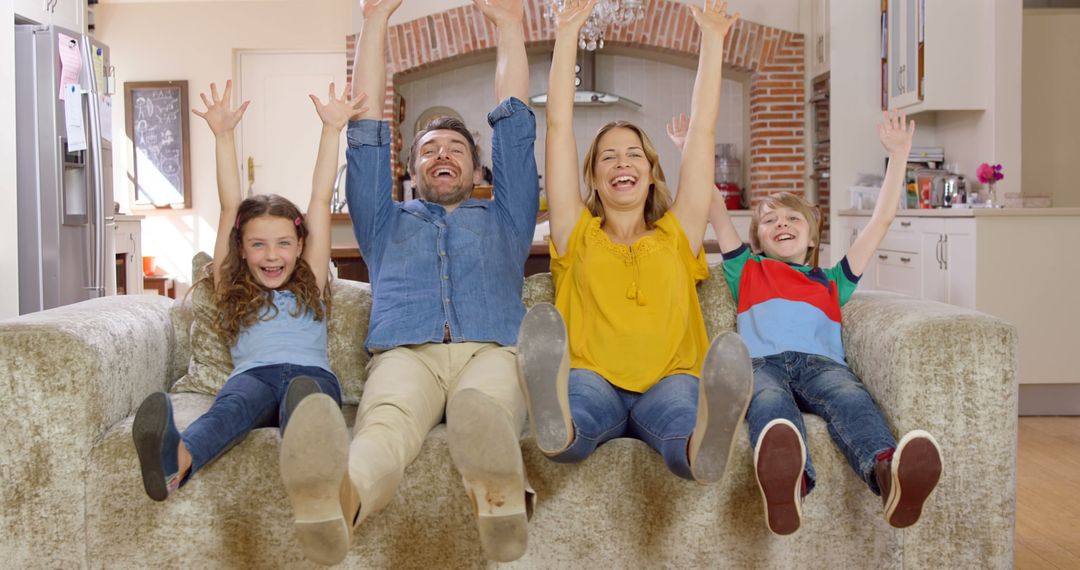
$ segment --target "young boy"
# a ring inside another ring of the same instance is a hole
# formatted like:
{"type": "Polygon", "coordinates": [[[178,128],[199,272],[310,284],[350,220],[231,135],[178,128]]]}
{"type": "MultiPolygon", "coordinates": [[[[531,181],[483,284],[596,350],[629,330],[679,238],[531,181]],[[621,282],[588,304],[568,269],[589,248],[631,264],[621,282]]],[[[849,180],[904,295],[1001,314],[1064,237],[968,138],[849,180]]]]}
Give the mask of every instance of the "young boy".
{"type": "Polygon", "coordinates": [[[841,261],[830,269],[807,266],[819,244],[817,216],[806,201],[787,192],[771,195],[757,203],[750,226],[751,249],[741,242],[721,199],[713,199],[710,215],[724,258],[724,271],[738,308],[737,326],[753,358],[754,390],[747,416],[754,453],[755,471],[765,505],[768,526],[775,534],[791,534],[800,527],[802,498],[814,488],[815,474],[806,450],[802,411],[823,417],[833,438],[853,468],[874,493],[883,497],[886,521],[899,529],[916,523],[924,503],[938,482],[942,467],[940,451],[932,435],[920,430],[909,432],[897,444],[871,394],[846,365],[841,335],[841,307],[848,299],[895,216],[902,187],[904,168],[912,142],[914,121],[907,125],[905,114],[892,111],[879,126],[879,137],[889,156],[886,175],[872,219],[841,261]]]}

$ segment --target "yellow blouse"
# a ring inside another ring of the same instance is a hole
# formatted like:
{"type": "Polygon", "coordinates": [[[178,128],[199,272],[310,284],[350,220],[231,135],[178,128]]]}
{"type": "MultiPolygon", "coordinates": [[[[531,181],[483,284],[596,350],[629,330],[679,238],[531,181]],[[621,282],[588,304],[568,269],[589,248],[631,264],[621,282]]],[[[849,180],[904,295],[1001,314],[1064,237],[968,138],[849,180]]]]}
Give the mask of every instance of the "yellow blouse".
{"type": "Polygon", "coordinates": [[[551,244],[551,268],[555,289],[555,305],[566,322],[572,367],[592,370],[623,390],[643,393],[667,375],[686,373],[700,377],[708,341],[695,285],[709,276],[703,249],[696,258],[691,252],[688,240],[674,214],[669,211],[655,225],[655,233],[638,239],[632,247],[612,242],[601,227],[601,220],[584,209],[572,232],[565,254],[560,257],[551,244]]]}

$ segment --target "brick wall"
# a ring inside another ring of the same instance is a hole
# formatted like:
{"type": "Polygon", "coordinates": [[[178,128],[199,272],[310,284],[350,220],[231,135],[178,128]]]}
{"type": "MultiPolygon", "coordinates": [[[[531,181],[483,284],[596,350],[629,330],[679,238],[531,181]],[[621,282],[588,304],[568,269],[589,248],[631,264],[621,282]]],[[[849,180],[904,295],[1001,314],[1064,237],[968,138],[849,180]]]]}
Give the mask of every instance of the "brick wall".
{"type": "MultiPolygon", "coordinates": [[[[727,36],[724,65],[749,74],[750,92],[749,197],[753,200],[772,192],[784,190],[803,195],[805,174],[805,102],[804,35],[740,20],[727,36]]],[[[383,104],[384,115],[391,123],[396,158],[402,144],[398,122],[400,118],[394,84],[411,73],[495,48],[495,30],[473,6],[463,6],[393,26],[388,31],[388,75],[383,104]]],[[[667,0],[646,0],[646,17],[633,25],[606,30],[606,45],[639,48],[697,60],[700,36],[687,5],[667,0]]],[[[551,48],[554,41],[553,31],[543,17],[543,0],[525,0],[526,45],[551,48]]],[[[349,36],[346,43],[350,78],[355,48],[355,36],[349,36]]],[[[394,175],[403,174],[404,166],[395,159],[394,175]]]]}

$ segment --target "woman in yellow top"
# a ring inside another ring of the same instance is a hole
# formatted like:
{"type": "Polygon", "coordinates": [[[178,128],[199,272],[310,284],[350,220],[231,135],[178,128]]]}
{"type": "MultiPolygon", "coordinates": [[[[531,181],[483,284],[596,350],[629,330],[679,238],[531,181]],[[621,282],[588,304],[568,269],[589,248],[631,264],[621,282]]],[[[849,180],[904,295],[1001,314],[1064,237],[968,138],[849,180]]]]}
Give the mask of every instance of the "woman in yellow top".
{"type": "Polygon", "coordinates": [[[588,197],[582,201],[576,172],[577,154],[572,121],[574,63],[578,35],[596,0],[567,0],[559,11],[547,110],[546,166],[551,234],[551,268],[555,286],[555,306],[541,304],[526,315],[519,338],[519,360],[532,428],[540,449],[557,462],[583,461],[599,444],[616,437],[638,437],[658,451],[671,471],[684,478],[710,483],[722,478],[732,442],[751,395],[752,373],[748,354],[738,335],[726,332],[709,345],[695,285],[709,276],[702,247],[712,193],[714,132],[718,115],[724,38],[737,17],[726,14],[726,1],[706,0],[703,8],[690,7],[703,36],[677,197],[672,203],[655,149],[643,131],[629,122],[614,122],[600,129],[583,162],[588,197]]]}

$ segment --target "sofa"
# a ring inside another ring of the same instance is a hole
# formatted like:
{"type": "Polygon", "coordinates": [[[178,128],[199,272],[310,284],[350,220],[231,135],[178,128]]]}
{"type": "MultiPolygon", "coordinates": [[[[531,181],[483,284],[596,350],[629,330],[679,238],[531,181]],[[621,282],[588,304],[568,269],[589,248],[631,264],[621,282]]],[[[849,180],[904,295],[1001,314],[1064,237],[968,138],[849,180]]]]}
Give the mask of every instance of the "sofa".
{"type": "MultiPolygon", "coordinates": [[[[531,519],[528,551],[512,568],[1007,568],[1013,566],[1017,419],[1016,332],[1012,325],[976,311],[888,294],[856,293],[843,309],[844,339],[850,364],[876,397],[897,435],[917,427],[933,432],[943,449],[944,474],[919,523],[905,530],[893,529],[883,520],[881,503],[849,468],[818,417],[807,416],[808,446],[818,471],[818,488],[804,501],[801,531],[783,538],[768,532],[753,472],[751,447],[744,429],[725,480],[710,486],[682,480],[668,472],[659,455],[637,440],[614,439],[580,464],[566,465],[545,459],[528,436],[521,440],[526,469],[539,498],[531,519]]],[[[133,412],[150,392],[173,389],[177,421],[183,428],[208,408],[214,396],[196,382],[200,365],[193,356],[205,339],[192,298],[174,301],[156,296],[120,296],[97,299],[0,322],[0,402],[5,416],[0,436],[1,552],[7,568],[310,568],[293,536],[290,507],[278,473],[279,432],[261,428],[196,476],[165,503],[153,502],[144,494],[131,435],[133,412]]],[[[495,565],[483,559],[469,501],[448,452],[444,425],[432,430],[417,460],[409,467],[394,502],[363,524],[342,567],[350,568],[481,568],[495,565]]],[[[370,289],[366,283],[335,280],[330,328],[331,361],[343,382],[347,423],[352,424],[367,357],[361,349],[370,307],[370,289]]],[[[698,289],[710,336],[735,327],[735,307],[719,267],[698,289]]],[[[549,274],[529,276],[522,295],[528,305],[553,298],[549,274]]]]}

